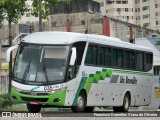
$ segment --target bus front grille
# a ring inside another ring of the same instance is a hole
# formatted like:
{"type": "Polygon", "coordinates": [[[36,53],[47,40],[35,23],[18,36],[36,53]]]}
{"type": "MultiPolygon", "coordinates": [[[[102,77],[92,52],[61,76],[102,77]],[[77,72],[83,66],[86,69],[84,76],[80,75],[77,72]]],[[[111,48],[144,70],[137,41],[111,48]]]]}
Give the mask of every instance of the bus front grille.
{"type": "Polygon", "coordinates": [[[47,102],[48,100],[48,98],[30,98],[26,97],[22,97],[20,98],[24,101],[30,102],[28,101],[34,101],[43,102],[47,102]]]}

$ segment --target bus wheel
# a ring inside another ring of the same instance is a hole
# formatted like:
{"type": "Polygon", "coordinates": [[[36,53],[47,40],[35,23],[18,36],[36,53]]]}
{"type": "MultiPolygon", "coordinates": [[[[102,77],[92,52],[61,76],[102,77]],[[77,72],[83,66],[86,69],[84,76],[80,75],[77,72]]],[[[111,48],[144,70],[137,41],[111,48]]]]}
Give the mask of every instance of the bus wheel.
{"type": "Polygon", "coordinates": [[[77,106],[72,106],[71,109],[73,112],[83,112],[86,106],[86,98],[83,92],[81,92],[78,97],[77,104],[77,106]]]}
{"type": "Polygon", "coordinates": [[[84,110],[84,112],[89,113],[93,112],[94,108],[95,107],[86,107],[84,110]]]}
{"type": "Polygon", "coordinates": [[[41,107],[42,106],[38,105],[27,104],[28,111],[31,113],[36,113],[40,112],[41,108],[41,107]]]}
{"type": "Polygon", "coordinates": [[[121,107],[113,107],[114,112],[128,112],[130,104],[130,98],[128,94],[127,93],[124,97],[123,104],[121,107]]]}

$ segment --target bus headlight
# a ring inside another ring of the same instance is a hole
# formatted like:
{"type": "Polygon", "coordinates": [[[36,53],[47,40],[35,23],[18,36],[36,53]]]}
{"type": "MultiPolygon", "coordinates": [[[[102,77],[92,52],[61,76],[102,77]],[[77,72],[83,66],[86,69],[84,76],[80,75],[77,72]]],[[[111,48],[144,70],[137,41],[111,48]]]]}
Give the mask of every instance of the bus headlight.
{"type": "Polygon", "coordinates": [[[55,94],[66,90],[66,87],[63,87],[63,88],[52,90],[47,93],[51,94],[55,94]]]}

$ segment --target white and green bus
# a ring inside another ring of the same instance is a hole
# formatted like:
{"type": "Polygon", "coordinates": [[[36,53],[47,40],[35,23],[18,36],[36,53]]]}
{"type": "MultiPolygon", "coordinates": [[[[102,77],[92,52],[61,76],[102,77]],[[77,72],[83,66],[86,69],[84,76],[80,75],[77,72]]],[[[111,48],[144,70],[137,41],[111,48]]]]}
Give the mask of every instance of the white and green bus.
{"type": "Polygon", "coordinates": [[[7,51],[7,60],[9,63],[10,52],[18,47],[14,63],[12,74],[12,87],[11,94],[13,102],[20,103],[26,103],[29,112],[39,112],[44,107],[71,107],[73,112],[92,112],[95,107],[112,106],[115,112],[127,112],[130,106],[145,106],[150,104],[151,100],[153,77],[153,67],[152,63],[153,59],[153,54],[151,49],[128,43],[122,41],[117,38],[108,37],[99,35],[94,35],[66,32],[39,32],[30,34],[23,38],[19,45],[10,47],[7,51]]]}

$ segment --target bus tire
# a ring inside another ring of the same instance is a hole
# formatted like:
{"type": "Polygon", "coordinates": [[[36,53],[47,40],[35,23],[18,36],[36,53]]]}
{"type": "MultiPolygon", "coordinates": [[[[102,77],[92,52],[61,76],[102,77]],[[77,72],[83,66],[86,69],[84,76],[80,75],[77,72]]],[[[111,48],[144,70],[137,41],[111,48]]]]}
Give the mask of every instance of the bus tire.
{"type": "Polygon", "coordinates": [[[82,92],[81,92],[78,97],[77,104],[77,106],[73,106],[72,105],[71,110],[76,113],[77,112],[84,112],[86,105],[86,98],[84,93],[82,92]]]}
{"type": "Polygon", "coordinates": [[[130,105],[130,98],[128,94],[125,94],[123,101],[123,105],[120,107],[113,107],[114,112],[128,112],[130,105]]]}
{"type": "Polygon", "coordinates": [[[86,107],[84,110],[84,112],[88,113],[92,113],[94,109],[94,107],[86,107]]]}
{"type": "Polygon", "coordinates": [[[27,108],[30,113],[39,113],[41,109],[41,107],[42,106],[38,105],[27,104],[27,108]]]}

